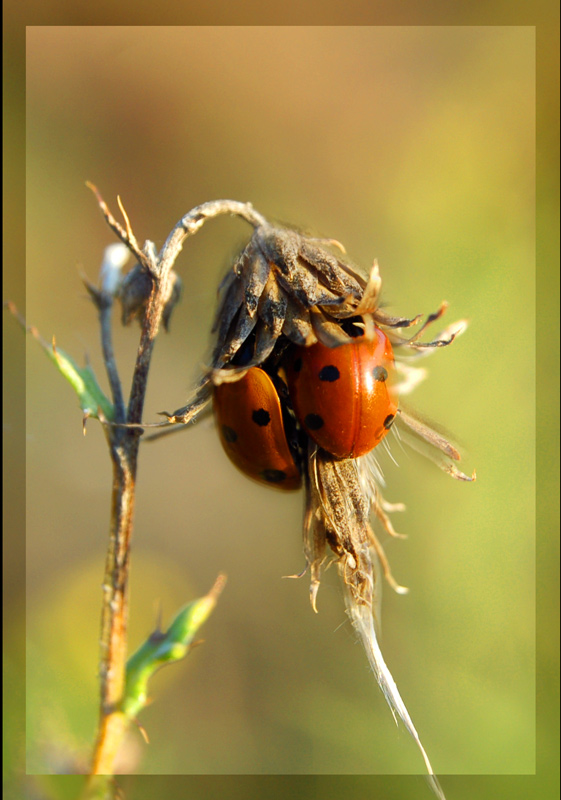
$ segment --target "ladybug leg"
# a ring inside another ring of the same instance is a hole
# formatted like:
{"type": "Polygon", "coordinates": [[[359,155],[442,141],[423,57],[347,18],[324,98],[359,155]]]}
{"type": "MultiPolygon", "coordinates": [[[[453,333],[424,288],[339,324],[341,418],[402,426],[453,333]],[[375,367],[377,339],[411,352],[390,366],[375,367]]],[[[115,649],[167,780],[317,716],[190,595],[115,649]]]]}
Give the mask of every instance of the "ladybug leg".
{"type": "Polygon", "coordinates": [[[380,562],[384,576],[391,587],[399,594],[405,594],[409,592],[408,588],[400,585],[394,579],[386,556],[382,546],[378,540],[372,528],[368,524],[367,529],[368,538],[380,562]]]}

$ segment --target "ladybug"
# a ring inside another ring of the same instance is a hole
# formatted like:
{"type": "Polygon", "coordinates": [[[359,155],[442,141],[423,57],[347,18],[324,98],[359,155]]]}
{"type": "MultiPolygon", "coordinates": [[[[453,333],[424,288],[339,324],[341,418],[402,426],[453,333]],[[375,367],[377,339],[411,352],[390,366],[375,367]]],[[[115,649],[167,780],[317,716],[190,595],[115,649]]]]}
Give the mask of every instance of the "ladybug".
{"type": "Polygon", "coordinates": [[[297,489],[302,485],[296,448],[288,443],[294,438],[286,433],[290,430],[290,420],[287,410],[282,403],[273,379],[262,369],[253,366],[239,381],[223,383],[214,387],[213,407],[219,435],[223,448],[233,464],[245,474],[261,483],[287,490],[297,489]]]}
{"type": "Polygon", "coordinates": [[[386,334],[375,325],[372,337],[358,336],[348,343],[331,348],[319,342],[308,347],[299,346],[290,351],[286,364],[286,371],[291,401],[297,418],[308,435],[327,452],[339,458],[356,458],[369,452],[385,437],[395,419],[398,408],[397,394],[393,388],[395,384],[395,367],[392,346],[386,334]]]}

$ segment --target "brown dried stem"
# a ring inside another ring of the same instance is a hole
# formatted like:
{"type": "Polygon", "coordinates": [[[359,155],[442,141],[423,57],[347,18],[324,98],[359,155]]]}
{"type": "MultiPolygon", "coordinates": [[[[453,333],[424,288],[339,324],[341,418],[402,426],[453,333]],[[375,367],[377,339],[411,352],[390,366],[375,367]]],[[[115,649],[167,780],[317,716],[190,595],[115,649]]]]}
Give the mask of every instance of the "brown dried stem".
{"type": "Polygon", "coordinates": [[[113,774],[115,759],[128,723],[121,709],[125,680],[127,645],[128,602],[127,593],[135,495],[135,484],[139,442],[142,430],[141,421],[151,357],[164,310],[172,268],[186,238],[194,233],[209,219],[224,213],[239,215],[255,227],[264,224],[265,220],[247,204],[226,200],[210,202],[197,207],[183,217],[172,230],[160,253],[156,255],[152,243],[148,242],[140,249],[120,200],[119,205],[125,220],[125,228],[116,221],[97,189],[90,184],[108,224],[151,275],[153,286],[143,319],[141,336],[126,415],[114,362],[109,325],[111,303],[97,302],[108,297],[95,298],[100,314],[103,349],[111,385],[116,414],[115,425],[105,425],[113,467],[110,535],[105,570],[101,634],[100,693],[100,715],[87,792],[94,792],[99,783],[94,776],[113,774]]]}

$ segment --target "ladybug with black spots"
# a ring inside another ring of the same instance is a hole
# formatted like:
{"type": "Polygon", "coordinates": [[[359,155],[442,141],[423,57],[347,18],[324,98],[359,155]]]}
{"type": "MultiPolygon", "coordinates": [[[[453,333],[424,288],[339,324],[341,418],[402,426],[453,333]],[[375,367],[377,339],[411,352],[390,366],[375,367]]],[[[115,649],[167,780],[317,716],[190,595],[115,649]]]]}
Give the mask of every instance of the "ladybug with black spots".
{"type": "Polygon", "coordinates": [[[230,460],[245,474],[261,483],[285,490],[298,489],[301,485],[301,475],[298,463],[298,453],[288,409],[282,402],[272,377],[260,368],[252,367],[240,379],[215,386],[213,403],[219,436],[223,447],[230,460]]]}
{"type": "Polygon", "coordinates": [[[326,452],[337,458],[355,458],[367,453],[379,444],[389,431],[397,413],[398,405],[395,389],[395,369],[392,345],[382,330],[375,326],[369,333],[352,338],[349,343],[330,348],[319,342],[307,347],[290,347],[283,359],[283,367],[287,378],[290,404],[286,395],[286,388],[278,376],[271,377],[263,368],[251,367],[244,376],[233,382],[226,382],[214,387],[214,411],[223,448],[233,463],[248,476],[262,483],[282,489],[297,489],[301,484],[297,437],[291,412],[292,408],[302,430],[326,452]]]}
{"type": "Polygon", "coordinates": [[[286,367],[290,396],[297,418],[308,435],[323,449],[337,458],[355,458],[367,453],[379,444],[389,431],[397,413],[398,403],[395,388],[395,367],[392,347],[388,338],[380,328],[374,327],[372,334],[354,338],[350,343],[330,348],[319,342],[309,347],[296,347],[290,353],[286,367]]]}

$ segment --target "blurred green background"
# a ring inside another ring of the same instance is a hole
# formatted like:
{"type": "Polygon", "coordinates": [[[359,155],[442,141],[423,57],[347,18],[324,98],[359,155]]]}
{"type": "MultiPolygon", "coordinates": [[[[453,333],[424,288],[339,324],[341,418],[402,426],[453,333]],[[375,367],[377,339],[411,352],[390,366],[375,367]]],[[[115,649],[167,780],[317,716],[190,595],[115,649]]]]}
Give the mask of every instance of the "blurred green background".
{"type": "MultiPolygon", "coordinates": [[[[449,321],[467,316],[471,328],[455,345],[426,361],[431,376],[409,403],[451,431],[466,450],[465,471],[478,470],[476,485],[455,483],[416,455],[398,455],[399,469],[386,459],[387,500],[406,502],[408,512],[394,522],[409,540],[384,542],[396,578],[411,588],[405,599],[385,591],[382,649],[438,774],[532,774],[535,769],[535,154],[535,39],[532,27],[86,28],[28,28],[27,41],[27,319],[78,359],[86,353],[103,381],[96,318],[78,278],[82,269],[95,281],[103,249],[113,239],[83,181],[95,182],[114,211],[120,194],[139,241],[150,238],[160,247],[174,223],[195,204],[222,197],[251,201],[262,214],[343,241],[352,259],[366,269],[378,257],[388,308],[405,316],[435,310],[443,298],[450,302],[449,321]]],[[[422,761],[407,733],[396,727],[347,620],[336,570],[327,571],[320,590],[318,617],[309,609],[308,582],[280,580],[304,567],[301,544],[302,496],[264,490],[238,474],[225,458],[210,421],[141,450],[131,584],[130,645],[135,648],[153,628],[160,604],[165,624],[183,602],[206,593],[219,570],[228,573],[228,585],[203,634],[205,641],[183,664],[160,672],[152,683],[153,704],[141,715],[150,746],[134,731],[123,755],[122,771],[149,774],[367,774],[422,773],[422,761]]],[[[104,438],[94,423],[84,440],[76,400],[36,345],[27,343],[27,772],[64,772],[88,756],[97,719],[97,643],[111,476],[104,438]]],[[[144,418],[183,405],[206,352],[217,282],[250,231],[240,220],[219,219],[187,243],[177,265],[187,288],[168,335],[158,339],[144,418]]],[[[139,328],[116,329],[117,358],[125,389],[129,385],[139,328]]],[[[379,797],[424,797],[419,779],[380,789],[379,797]]]]}

